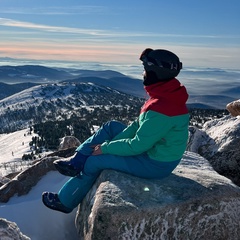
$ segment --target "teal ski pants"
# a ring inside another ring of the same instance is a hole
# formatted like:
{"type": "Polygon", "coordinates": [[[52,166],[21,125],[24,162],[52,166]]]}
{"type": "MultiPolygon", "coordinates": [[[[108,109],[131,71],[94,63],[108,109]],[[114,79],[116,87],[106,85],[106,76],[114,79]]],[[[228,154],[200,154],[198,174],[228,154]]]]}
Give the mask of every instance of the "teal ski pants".
{"type": "Polygon", "coordinates": [[[150,159],[146,153],[134,156],[119,156],[115,155],[105,154],[93,156],[91,154],[93,150],[90,146],[103,143],[106,140],[111,140],[127,126],[117,121],[109,121],[100,128],[94,135],[89,138],[78,147],[76,151],[78,151],[85,155],[90,155],[87,159],[82,173],[76,176],[69,179],[58,192],[59,198],[62,203],[67,207],[73,209],[78,206],[91,188],[97,178],[100,174],[102,170],[106,169],[110,169],[119,171],[133,175],[138,177],[150,179],[160,179],[168,176],[178,164],[181,161],[179,160],[171,162],[162,162],[150,159]]]}

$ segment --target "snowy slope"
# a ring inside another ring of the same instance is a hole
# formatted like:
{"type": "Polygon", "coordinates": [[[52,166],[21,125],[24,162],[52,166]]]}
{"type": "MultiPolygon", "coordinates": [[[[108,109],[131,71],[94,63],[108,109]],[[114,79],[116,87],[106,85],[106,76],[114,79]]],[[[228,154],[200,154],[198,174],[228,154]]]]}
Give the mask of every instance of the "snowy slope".
{"type": "Polygon", "coordinates": [[[29,129],[26,129],[22,130],[7,134],[0,134],[0,153],[1,151],[0,160],[0,164],[4,162],[8,162],[22,160],[22,157],[24,153],[31,153],[29,143],[32,139],[32,137],[36,135],[34,134],[29,135],[29,129]]]}
{"type": "MultiPolygon", "coordinates": [[[[22,161],[22,156],[25,154],[31,154],[32,150],[29,144],[32,140],[32,137],[37,136],[36,134],[32,133],[30,135],[30,130],[28,129],[24,129],[22,130],[7,134],[0,134],[0,177],[5,176],[13,172],[16,172],[21,171],[25,169],[29,166],[30,166],[32,162],[27,160],[28,161],[22,161]]],[[[50,154],[50,152],[44,152],[42,153],[41,153],[40,157],[44,157],[46,154],[50,154]]]]}
{"type": "MultiPolygon", "coordinates": [[[[52,211],[46,208],[41,201],[41,196],[42,192],[47,190],[52,191],[58,191],[59,189],[68,178],[59,174],[56,172],[50,172],[44,177],[39,182],[30,192],[28,195],[19,197],[16,196],[10,199],[9,203],[0,203],[0,218],[5,218],[10,221],[16,222],[24,234],[29,236],[33,240],[47,240],[54,239],[63,240],[67,239],[76,240],[76,231],[74,225],[75,211],[69,215],[52,211]]],[[[30,151],[29,143],[34,135],[29,135],[29,129],[26,129],[12,133],[0,135],[0,164],[7,162],[19,161],[24,153],[29,153],[30,151]],[[14,155],[11,155],[13,151],[14,155]]],[[[0,177],[4,176],[8,173],[3,166],[0,170],[0,177]]]]}
{"type": "Polygon", "coordinates": [[[70,214],[66,214],[58,212],[53,211],[47,208],[42,204],[41,197],[42,192],[47,190],[50,191],[58,191],[61,186],[65,183],[68,178],[61,175],[56,172],[49,172],[46,176],[42,178],[36,186],[31,190],[29,194],[24,196],[18,197],[16,196],[10,199],[9,203],[0,203],[0,217],[16,223],[24,234],[28,236],[33,240],[67,240],[65,239],[73,240],[77,239],[76,230],[74,223],[76,212],[76,210],[70,214]]]}
{"type": "MultiPolygon", "coordinates": [[[[24,234],[30,236],[32,240],[47,240],[54,239],[63,240],[67,239],[76,240],[76,231],[74,225],[74,220],[76,211],[68,215],[52,211],[46,208],[41,201],[41,196],[42,192],[47,190],[52,191],[58,191],[61,186],[65,183],[68,178],[59,174],[56,172],[50,172],[32,189],[28,195],[19,197],[16,196],[10,199],[9,203],[0,203],[0,218],[5,218],[10,221],[16,222],[24,234]]],[[[0,135],[0,164],[21,160],[23,154],[31,152],[30,151],[29,143],[34,135],[29,135],[29,129],[25,129],[13,133],[0,135]]],[[[0,178],[8,173],[2,166],[0,169],[0,178]]]]}

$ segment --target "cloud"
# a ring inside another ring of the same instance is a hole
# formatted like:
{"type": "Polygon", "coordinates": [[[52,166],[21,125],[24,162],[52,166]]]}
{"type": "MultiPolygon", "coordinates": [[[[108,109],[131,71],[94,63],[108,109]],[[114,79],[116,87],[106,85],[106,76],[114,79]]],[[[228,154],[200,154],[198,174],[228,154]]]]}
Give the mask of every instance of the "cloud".
{"type": "MultiPolygon", "coordinates": [[[[1,31],[0,46],[0,56],[16,57],[23,56],[27,58],[38,59],[60,59],[80,61],[119,62],[135,63],[139,60],[137,56],[145,47],[158,48],[165,48],[174,52],[183,58],[184,62],[188,65],[196,63],[197,65],[205,66],[209,65],[214,66],[220,64],[223,66],[229,65],[234,67],[239,63],[240,59],[239,45],[217,45],[215,39],[224,37],[223,36],[205,35],[197,35],[165,34],[146,32],[123,32],[115,30],[105,30],[76,28],[61,26],[53,26],[5,18],[0,18],[0,27],[1,31]],[[212,41],[207,41],[207,39],[212,39],[212,41]]],[[[226,36],[226,38],[239,38],[239,36],[226,36]]]]}
{"type": "Polygon", "coordinates": [[[49,7],[51,6],[45,7],[38,7],[38,8],[31,6],[32,7],[19,8],[21,7],[10,8],[0,9],[0,13],[7,14],[16,14],[23,15],[21,14],[28,15],[72,15],[76,14],[79,15],[98,14],[104,14],[107,10],[107,8],[102,6],[74,6],[54,7],[49,7]]]}
{"type": "MultiPolygon", "coordinates": [[[[54,26],[39,24],[29,22],[19,21],[11,19],[4,18],[0,18],[0,26],[4,26],[18,28],[23,28],[27,29],[40,31],[45,32],[73,34],[77,34],[84,35],[91,37],[101,37],[105,39],[103,40],[114,38],[118,39],[128,37],[126,38],[132,37],[136,38],[137,37],[149,37],[149,33],[120,32],[118,31],[105,30],[84,28],[76,28],[60,26],[54,26]]],[[[95,38],[95,41],[101,41],[101,38],[95,38]]]]}
{"type": "Polygon", "coordinates": [[[213,35],[197,35],[171,34],[167,34],[148,32],[131,32],[127,31],[127,32],[112,30],[105,30],[85,28],[76,28],[60,26],[53,26],[28,22],[13,20],[15,19],[0,18],[0,26],[5,26],[9,27],[22,28],[47,32],[63,33],[74,34],[78,34],[91,36],[95,36],[113,38],[122,39],[127,38],[129,42],[132,41],[138,41],[138,38],[153,38],[153,41],[159,42],[159,39],[165,42],[169,42],[169,39],[175,43],[177,42],[173,39],[177,39],[181,38],[187,40],[188,38],[188,42],[192,42],[191,38],[192,39],[207,39],[218,39],[216,38],[223,39],[221,38],[230,39],[239,39],[240,36],[235,36],[227,35],[223,36],[213,35]]]}
{"type": "Polygon", "coordinates": [[[39,24],[31,23],[30,22],[18,21],[10,19],[4,18],[0,18],[0,25],[3,26],[14,27],[31,29],[38,30],[53,32],[58,32],[73,33],[77,33],[93,35],[103,35],[104,33],[104,32],[100,30],[86,29],[73,28],[65,27],[52,26],[39,24]]]}

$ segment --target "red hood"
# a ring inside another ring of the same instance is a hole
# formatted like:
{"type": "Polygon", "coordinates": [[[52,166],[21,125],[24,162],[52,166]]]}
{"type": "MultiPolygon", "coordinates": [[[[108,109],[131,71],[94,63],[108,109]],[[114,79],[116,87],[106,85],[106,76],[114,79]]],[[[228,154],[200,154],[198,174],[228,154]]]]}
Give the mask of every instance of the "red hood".
{"type": "Polygon", "coordinates": [[[143,107],[141,111],[142,112],[144,112],[150,110],[156,111],[169,116],[174,116],[188,113],[187,106],[186,108],[186,103],[188,98],[188,94],[185,87],[176,79],[175,78],[173,79],[165,82],[161,82],[147,86],[144,87],[146,91],[150,97],[146,102],[143,107]]]}

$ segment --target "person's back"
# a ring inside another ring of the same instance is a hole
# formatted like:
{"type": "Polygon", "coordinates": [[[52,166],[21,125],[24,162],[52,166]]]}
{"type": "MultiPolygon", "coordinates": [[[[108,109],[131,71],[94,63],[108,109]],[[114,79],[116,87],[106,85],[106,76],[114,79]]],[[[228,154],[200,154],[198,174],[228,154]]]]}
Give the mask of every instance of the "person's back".
{"type": "Polygon", "coordinates": [[[172,161],[181,158],[186,148],[188,137],[188,132],[189,116],[186,104],[188,98],[188,94],[186,89],[176,78],[182,68],[182,64],[176,55],[166,50],[159,50],[146,49],[142,54],[140,58],[143,62],[145,71],[144,76],[144,87],[150,98],[144,105],[140,114],[153,111],[147,115],[151,115],[150,119],[154,117],[155,122],[150,125],[155,131],[155,136],[158,132],[162,136],[161,140],[155,144],[155,146],[148,151],[149,156],[154,159],[160,161],[172,161]]]}

